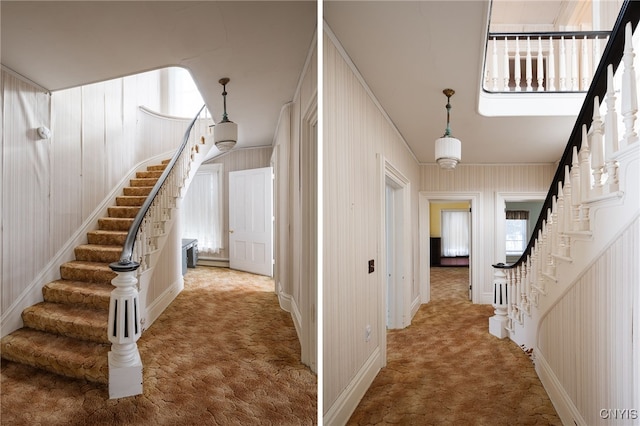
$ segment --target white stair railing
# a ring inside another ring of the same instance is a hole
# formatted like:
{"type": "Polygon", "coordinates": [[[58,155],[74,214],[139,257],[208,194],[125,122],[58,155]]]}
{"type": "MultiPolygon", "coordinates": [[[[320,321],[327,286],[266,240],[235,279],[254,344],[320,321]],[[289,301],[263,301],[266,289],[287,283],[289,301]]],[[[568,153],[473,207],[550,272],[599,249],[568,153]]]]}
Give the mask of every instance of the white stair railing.
{"type": "Polygon", "coordinates": [[[626,39],[621,77],[614,79],[612,64],[607,67],[607,82],[606,103],[601,105],[598,96],[594,98],[593,120],[589,131],[586,125],[582,126],[582,148],[573,147],[571,167],[565,166],[565,182],[559,182],[557,194],[552,197],[552,207],[547,210],[546,216],[535,242],[534,249],[524,262],[513,268],[503,264],[495,265],[494,292],[494,306],[497,314],[491,320],[492,334],[502,338],[513,332],[515,323],[523,324],[532,304],[536,306],[540,295],[546,295],[548,287],[556,283],[557,268],[563,263],[571,263],[571,245],[577,240],[584,240],[592,237],[591,221],[593,208],[601,209],[605,206],[625,208],[624,203],[633,197],[624,197],[625,193],[638,192],[639,183],[633,180],[633,174],[627,173],[625,182],[619,182],[619,171],[638,159],[640,146],[635,128],[637,113],[637,89],[631,28],[630,22],[626,28],[626,39]],[[623,85],[620,91],[621,99],[616,98],[615,80],[621,80],[623,85]],[[623,137],[619,139],[618,124],[624,125],[625,131],[623,137]],[[617,111],[619,107],[623,118],[620,124],[617,111]],[[602,108],[606,110],[604,123],[601,118],[602,108]],[[498,328],[496,324],[501,324],[505,329],[498,328]]]}
{"type": "Polygon", "coordinates": [[[607,43],[609,31],[583,31],[581,32],[512,33],[489,33],[488,38],[487,55],[485,66],[483,89],[488,92],[500,93],[511,92],[584,92],[588,90],[601,57],[602,46],[607,43]]]}

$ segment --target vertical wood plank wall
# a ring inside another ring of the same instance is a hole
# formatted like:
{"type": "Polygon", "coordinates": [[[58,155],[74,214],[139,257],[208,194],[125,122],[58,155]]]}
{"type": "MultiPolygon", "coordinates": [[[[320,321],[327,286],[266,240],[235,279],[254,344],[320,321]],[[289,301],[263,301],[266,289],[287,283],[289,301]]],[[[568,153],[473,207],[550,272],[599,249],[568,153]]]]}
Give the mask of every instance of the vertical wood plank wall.
{"type": "MultiPolygon", "coordinates": [[[[50,260],[130,169],[141,160],[168,149],[151,135],[144,135],[139,126],[138,106],[142,105],[158,111],[160,104],[160,83],[157,71],[47,94],[3,71],[2,76],[3,139],[2,158],[2,268],[1,305],[4,313],[20,296],[50,260]],[[35,129],[40,126],[48,126],[54,135],[48,140],[39,139],[35,129]]],[[[173,149],[179,145],[181,138],[173,142],[173,149]]]]}
{"type": "MultiPolygon", "coordinates": [[[[340,410],[337,406],[345,403],[345,393],[350,393],[360,378],[375,373],[381,365],[381,360],[371,365],[366,362],[380,351],[381,338],[386,329],[379,326],[379,304],[382,297],[382,243],[384,186],[380,168],[381,155],[410,181],[411,218],[413,233],[411,260],[413,271],[407,271],[405,278],[417,295],[418,259],[418,192],[420,180],[419,165],[396,130],[355,71],[352,64],[334,37],[324,32],[324,70],[323,201],[324,205],[323,242],[323,310],[324,413],[340,410]],[[368,273],[367,263],[371,259],[375,259],[376,269],[374,273],[368,273]],[[371,340],[365,342],[365,328],[371,325],[371,340]]],[[[347,416],[354,407],[345,407],[343,415],[347,416]]],[[[353,395],[355,405],[363,395],[353,395]]]]}
{"type": "MultiPolygon", "coordinates": [[[[638,309],[638,285],[640,278],[639,256],[640,220],[636,219],[577,280],[567,293],[555,304],[541,321],[538,343],[539,353],[560,382],[571,401],[582,415],[584,421],[590,425],[611,423],[612,419],[603,418],[600,409],[635,409],[637,418],[638,397],[633,378],[637,376],[639,361],[637,331],[633,330],[636,320],[632,317],[638,309]]],[[[628,424],[637,424],[628,412],[624,418],[628,424]]]]}

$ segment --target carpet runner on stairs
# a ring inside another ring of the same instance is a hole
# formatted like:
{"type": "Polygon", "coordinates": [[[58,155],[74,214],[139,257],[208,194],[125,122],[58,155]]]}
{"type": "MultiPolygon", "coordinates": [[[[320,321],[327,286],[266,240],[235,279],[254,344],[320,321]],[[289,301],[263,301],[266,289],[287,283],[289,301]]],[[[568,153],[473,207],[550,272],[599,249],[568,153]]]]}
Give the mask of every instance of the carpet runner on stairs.
{"type": "Polygon", "coordinates": [[[110,294],[114,288],[110,282],[116,275],[108,265],[119,260],[125,238],[134,218],[169,161],[165,160],[162,164],[148,167],[146,172],[136,172],[136,177],[130,180],[130,186],[123,189],[123,195],[116,198],[116,205],[108,208],[108,217],[98,219],[98,229],[87,233],[87,243],[75,248],[75,260],[60,266],[60,279],[47,284],[42,288],[44,301],[25,309],[22,314],[24,327],[4,337],[1,342],[1,357],[5,360],[18,362],[65,376],[101,383],[108,383],[108,355],[111,346],[107,336],[107,329],[110,294]]]}

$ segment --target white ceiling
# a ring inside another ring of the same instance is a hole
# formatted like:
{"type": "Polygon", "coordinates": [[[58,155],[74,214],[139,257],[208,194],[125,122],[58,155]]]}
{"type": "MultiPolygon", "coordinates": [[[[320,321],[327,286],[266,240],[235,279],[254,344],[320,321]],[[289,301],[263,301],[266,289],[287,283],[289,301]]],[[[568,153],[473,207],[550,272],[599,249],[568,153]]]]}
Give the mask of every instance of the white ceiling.
{"type": "Polygon", "coordinates": [[[3,65],[52,91],[175,65],[189,68],[205,100],[216,119],[220,119],[222,106],[220,78],[229,77],[232,81],[227,85],[229,117],[239,125],[239,147],[271,145],[282,105],[292,100],[303,67],[314,38],[316,26],[316,3],[312,1],[259,2],[170,1],[110,2],[1,1],[1,59],[3,65]]]}
{"type": "MultiPolygon", "coordinates": [[[[214,116],[219,118],[221,106],[220,77],[230,77],[228,108],[230,118],[239,124],[239,146],[270,145],[281,107],[292,98],[316,30],[316,5],[315,1],[199,2],[168,1],[113,2],[1,1],[1,57],[3,65],[52,91],[168,66],[178,65],[189,68],[214,116]]],[[[452,97],[451,126],[453,135],[463,141],[463,163],[525,163],[552,162],[559,159],[576,117],[484,117],[477,112],[480,80],[489,2],[485,0],[409,1],[327,1],[323,3],[325,19],[375,95],[421,163],[433,163],[434,140],[444,133],[446,118],[444,88],[453,88],[457,93],[452,97]]],[[[542,11],[559,10],[558,1],[535,1],[536,5],[547,4],[542,11]]],[[[509,0],[516,14],[528,9],[514,6],[531,2],[509,0]]]]}
{"type": "Polygon", "coordinates": [[[420,161],[424,163],[433,163],[435,139],[443,135],[446,125],[446,98],[441,90],[452,87],[456,93],[451,99],[451,133],[462,141],[462,163],[527,163],[554,162],[560,158],[575,121],[575,116],[553,117],[486,117],[478,114],[478,102],[489,2],[476,0],[470,1],[324,1],[324,19],[342,45],[370,88],[420,161]]]}

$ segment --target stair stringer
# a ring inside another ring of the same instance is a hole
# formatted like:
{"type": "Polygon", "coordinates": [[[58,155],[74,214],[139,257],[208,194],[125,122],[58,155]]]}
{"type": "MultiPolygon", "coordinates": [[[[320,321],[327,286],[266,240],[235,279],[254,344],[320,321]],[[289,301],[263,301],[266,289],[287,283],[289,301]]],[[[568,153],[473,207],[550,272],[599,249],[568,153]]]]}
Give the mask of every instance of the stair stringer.
{"type": "Polygon", "coordinates": [[[525,315],[521,323],[513,322],[510,338],[519,345],[527,349],[535,348],[539,331],[540,322],[549,311],[575,284],[580,276],[597,260],[606,249],[635,219],[640,213],[640,143],[636,143],[617,153],[619,168],[619,179],[622,191],[596,198],[586,202],[589,206],[590,231],[571,234],[570,258],[566,260],[557,259],[555,281],[543,276],[544,283],[537,285],[545,290],[538,295],[537,304],[533,304],[528,315],[525,315]]]}
{"type": "Polygon", "coordinates": [[[25,288],[21,294],[16,300],[0,317],[0,339],[23,326],[23,322],[21,317],[23,310],[44,300],[42,292],[44,285],[60,278],[60,265],[75,259],[74,249],[79,245],[87,243],[87,233],[98,228],[98,219],[108,216],[108,208],[114,206],[116,197],[121,195],[124,187],[129,186],[130,179],[135,178],[137,172],[144,171],[146,167],[155,164],[174,154],[170,152],[154,156],[135,165],[125,177],[121,179],[118,183],[86,219],[31,282],[25,288]]]}
{"type": "Polygon", "coordinates": [[[175,250],[175,258],[179,260],[181,245],[180,233],[172,232],[179,223],[181,202],[187,191],[200,166],[207,158],[208,153],[214,145],[211,139],[207,138],[206,142],[198,145],[198,152],[194,153],[187,175],[184,179],[179,196],[175,201],[175,206],[172,207],[168,220],[164,221],[164,234],[157,236],[157,247],[150,253],[147,261],[149,266],[138,274],[138,288],[141,313],[140,318],[143,332],[148,329],[184,288],[184,284],[181,274],[177,273],[173,278],[162,274],[156,274],[156,265],[166,249],[175,250]],[[149,294],[154,294],[155,286],[163,289],[157,297],[150,301],[149,294]]]}

